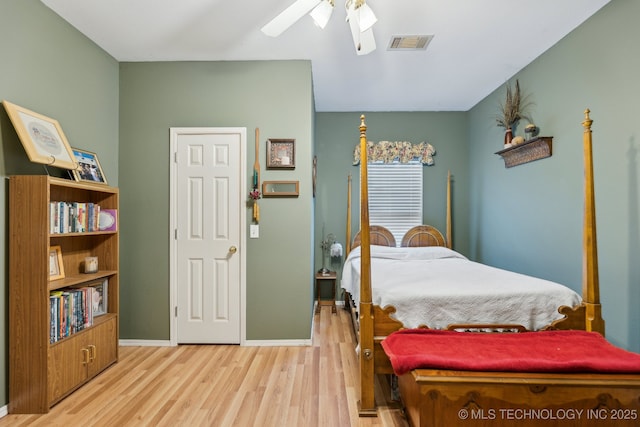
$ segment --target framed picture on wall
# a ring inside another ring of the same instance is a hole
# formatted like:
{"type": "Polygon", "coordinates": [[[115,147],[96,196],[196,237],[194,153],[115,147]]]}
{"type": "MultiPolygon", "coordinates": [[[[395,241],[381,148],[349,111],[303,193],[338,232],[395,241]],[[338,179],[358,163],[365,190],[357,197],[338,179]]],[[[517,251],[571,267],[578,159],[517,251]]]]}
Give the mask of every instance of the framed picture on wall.
{"type": "Polygon", "coordinates": [[[91,152],[75,148],[72,149],[75,160],[78,165],[73,171],[74,176],[76,181],[81,181],[98,183],[107,184],[106,178],[101,167],[96,153],[91,152]]]}
{"type": "Polygon", "coordinates": [[[36,163],[50,165],[66,169],[76,169],[76,164],[70,146],[58,121],[14,104],[4,100],[2,102],[30,161],[36,163]]]}
{"type": "Polygon", "coordinates": [[[295,139],[269,139],[267,142],[267,169],[295,169],[295,139]]]}

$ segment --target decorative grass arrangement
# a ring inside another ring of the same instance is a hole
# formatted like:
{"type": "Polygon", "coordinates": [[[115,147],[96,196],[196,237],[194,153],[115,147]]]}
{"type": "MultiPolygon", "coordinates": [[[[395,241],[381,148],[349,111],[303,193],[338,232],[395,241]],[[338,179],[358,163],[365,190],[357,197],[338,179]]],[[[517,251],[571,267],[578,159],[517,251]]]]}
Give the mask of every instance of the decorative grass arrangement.
{"type": "Polygon", "coordinates": [[[506,98],[504,103],[499,106],[499,111],[496,120],[498,126],[507,129],[511,129],[516,122],[523,118],[531,122],[531,119],[528,111],[533,104],[528,98],[528,96],[522,96],[518,79],[516,81],[514,90],[508,82],[506,86],[506,98]]]}

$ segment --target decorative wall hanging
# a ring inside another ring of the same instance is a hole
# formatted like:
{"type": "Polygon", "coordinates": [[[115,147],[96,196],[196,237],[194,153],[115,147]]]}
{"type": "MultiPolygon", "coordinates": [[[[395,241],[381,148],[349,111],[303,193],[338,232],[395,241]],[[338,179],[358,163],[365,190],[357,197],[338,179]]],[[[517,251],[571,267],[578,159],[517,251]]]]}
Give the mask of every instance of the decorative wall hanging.
{"type": "Polygon", "coordinates": [[[255,128],[255,158],[253,167],[252,188],[249,194],[249,197],[252,201],[253,215],[253,219],[256,224],[259,222],[259,208],[258,201],[261,197],[260,189],[260,174],[259,151],[259,128],[255,128]]]}
{"type": "MultiPolygon", "coordinates": [[[[367,144],[368,150],[367,154],[369,163],[408,163],[418,161],[424,165],[430,166],[434,164],[433,156],[436,154],[436,150],[431,144],[424,142],[417,144],[412,144],[411,142],[401,141],[389,142],[391,141],[381,141],[377,143],[368,140],[367,144]]],[[[353,165],[358,165],[360,162],[360,145],[356,145],[354,152],[354,158],[353,165]]]]}
{"type": "Polygon", "coordinates": [[[313,197],[317,196],[316,195],[317,177],[317,156],[314,155],[314,156],[312,164],[312,181],[313,197]]]}
{"type": "Polygon", "coordinates": [[[295,139],[269,139],[267,142],[267,169],[295,169],[295,139]]]}

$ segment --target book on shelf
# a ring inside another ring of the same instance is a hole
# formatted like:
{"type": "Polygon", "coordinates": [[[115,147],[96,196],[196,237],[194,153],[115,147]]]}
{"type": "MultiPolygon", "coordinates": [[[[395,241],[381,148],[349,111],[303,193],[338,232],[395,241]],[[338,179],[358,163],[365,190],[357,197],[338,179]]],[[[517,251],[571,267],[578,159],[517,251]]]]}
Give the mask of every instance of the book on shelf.
{"type": "Polygon", "coordinates": [[[100,205],[89,202],[73,202],[51,201],[49,205],[49,214],[50,234],[78,233],[108,230],[115,230],[115,222],[108,219],[109,217],[117,218],[117,213],[115,209],[107,209],[109,212],[106,219],[102,219],[100,205]],[[101,227],[101,222],[109,225],[109,227],[101,227]]]}
{"type": "Polygon", "coordinates": [[[91,283],[83,287],[63,289],[50,292],[50,343],[52,344],[58,341],[93,325],[95,317],[105,314],[107,310],[108,278],[100,281],[91,283]]]}

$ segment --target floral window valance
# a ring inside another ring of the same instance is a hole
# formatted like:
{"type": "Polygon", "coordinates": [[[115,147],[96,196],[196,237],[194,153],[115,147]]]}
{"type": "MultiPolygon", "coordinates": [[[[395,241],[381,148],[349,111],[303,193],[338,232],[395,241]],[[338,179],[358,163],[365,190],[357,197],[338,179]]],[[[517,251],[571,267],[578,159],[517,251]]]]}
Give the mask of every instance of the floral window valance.
{"type": "MultiPolygon", "coordinates": [[[[367,143],[368,150],[367,154],[369,163],[404,163],[419,162],[425,165],[430,166],[434,164],[433,156],[437,153],[431,144],[424,142],[418,144],[414,144],[404,141],[382,141],[375,143],[369,140],[367,143]]],[[[358,144],[354,150],[354,156],[353,165],[358,165],[360,162],[360,145],[358,144]]]]}

